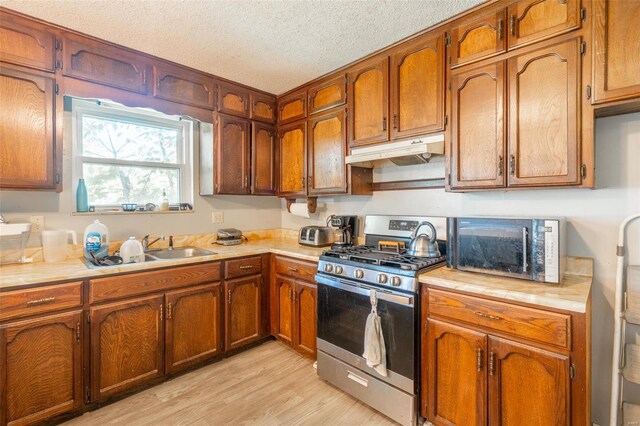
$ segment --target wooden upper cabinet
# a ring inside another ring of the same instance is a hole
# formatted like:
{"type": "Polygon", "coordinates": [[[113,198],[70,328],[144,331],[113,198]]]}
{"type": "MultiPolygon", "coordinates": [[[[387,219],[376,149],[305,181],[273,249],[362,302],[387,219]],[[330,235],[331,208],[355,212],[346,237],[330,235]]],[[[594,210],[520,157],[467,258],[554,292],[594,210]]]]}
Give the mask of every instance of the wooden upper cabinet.
{"type": "Polygon", "coordinates": [[[345,113],[344,108],[338,111],[327,113],[313,118],[308,121],[308,166],[307,175],[309,195],[317,195],[329,193],[344,193],[347,189],[346,167],[345,160],[347,147],[345,113]]]}
{"type": "Polygon", "coordinates": [[[247,118],[249,117],[249,93],[247,89],[225,82],[217,82],[217,110],[221,112],[247,118]]]}
{"type": "Polygon", "coordinates": [[[522,0],[512,4],[508,7],[509,21],[508,48],[510,49],[529,44],[580,28],[581,24],[580,13],[580,0],[522,0]]]}
{"type": "Polygon", "coordinates": [[[273,195],[275,192],[275,157],[276,135],[275,128],[270,125],[253,121],[252,126],[251,151],[251,159],[252,163],[251,172],[251,193],[258,195],[273,195]]]}
{"type": "Polygon", "coordinates": [[[249,180],[250,158],[250,134],[249,121],[242,119],[221,114],[217,115],[215,146],[215,194],[248,194],[250,190],[249,180]]]}
{"type": "Polygon", "coordinates": [[[83,317],[81,311],[46,316],[21,322],[14,322],[0,327],[0,371],[2,375],[0,398],[0,424],[7,425],[32,424],[40,422],[49,418],[81,407],[83,402],[82,373],[83,369],[82,344],[83,317]]]}
{"type": "Polygon", "coordinates": [[[64,38],[62,71],[65,76],[71,77],[113,87],[142,94],[148,94],[147,84],[149,68],[147,59],[143,56],[118,47],[69,33],[65,33],[64,38]]]}
{"type": "Polygon", "coordinates": [[[397,50],[391,58],[391,86],[392,122],[391,139],[399,139],[407,137],[437,131],[444,130],[444,49],[444,34],[437,35],[429,34],[411,42],[397,50]]]}
{"type": "Polygon", "coordinates": [[[310,358],[315,359],[316,355],[317,321],[317,288],[315,284],[298,281],[295,283],[294,298],[294,314],[295,334],[294,345],[295,349],[310,358]]]}
{"type": "Polygon", "coordinates": [[[302,91],[290,94],[283,97],[278,100],[278,125],[298,120],[307,117],[307,102],[306,91],[302,91]]]}
{"type": "Polygon", "coordinates": [[[579,37],[559,44],[549,45],[512,58],[508,60],[509,102],[509,167],[508,186],[535,186],[580,184],[581,136],[579,132],[581,115],[580,92],[581,58],[579,37]]]}
{"type": "Polygon", "coordinates": [[[507,37],[506,30],[506,10],[502,10],[464,22],[453,28],[450,35],[451,39],[449,58],[449,64],[454,68],[463,64],[472,62],[499,54],[506,51],[506,41],[507,37]]]}
{"type": "Polygon", "coordinates": [[[388,93],[389,81],[389,64],[388,57],[381,58],[373,58],[360,64],[357,68],[349,73],[349,140],[350,146],[358,146],[389,141],[388,117],[389,105],[388,93]]]}
{"type": "Polygon", "coordinates": [[[212,110],[214,105],[214,83],[211,77],[188,69],[165,63],[156,63],[153,67],[153,97],[212,110]]]}
{"type": "Polygon", "coordinates": [[[252,92],[250,95],[250,102],[251,106],[250,113],[250,118],[253,120],[262,121],[268,123],[275,123],[276,119],[276,100],[274,97],[263,94],[252,92]]]}
{"type": "Polygon", "coordinates": [[[231,350],[243,346],[256,340],[261,337],[262,312],[261,305],[261,282],[262,278],[259,274],[247,277],[230,280],[225,281],[225,295],[226,299],[225,318],[225,346],[226,350],[231,350]]]}
{"type": "Polygon", "coordinates": [[[594,0],[593,48],[594,74],[593,79],[595,103],[622,100],[636,97],[640,97],[640,34],[638,30],[640,26],[640,2],[636,1],[594,0]]]}
{"type": "Polygon", "coordinates": [[[0,21],[0,61],[6,62],[50,72],[55,71],[55,46],[56,44],[54,35],[47,30],[45,25],[8,14],[3,11],[0,21]]]}
{"type": "Polygon", "coordinates": [[[187,289],[169,292],[165,295],[166,301],[166,367],[167,373],[177,372],[222,353],[222,326],[223,322],[221,296],[221,283],[215,283],[187,289]]]}
{"type": "Polygon", "coordinates": [[[520,425],[529,424],[562,426],[570,424],[570,389],[569,358],[561,355],[494,337],[489,337],[489,425],[520,425]]]}
{"type": "Polygon", "coordinates": [[[277,156],[276,164],[278,168],[277,194],[280,196],[305,196],[307,188],[306,170],[307,166],[306,161],[306,138],[307,126],[305,121],[301,122],[279,127],[276,150],[277,156]]]}
{"type": "Polygon", "coordinates": [[[452,124],[451,131],[450,170],[451,174],[450,185],[451,189],[477,188],[497,188],[505,186],[505,139],[506,131],[505,110],[506,100],[505,93],[506,85],[504,60],[463,72],[453,71],[451,77],[451,112],[452,124]]]}
{"type": "Polygon", "coordinates": [[[290,345],[294,345],[294,314],[293,293],[295,290],[295,281],[277,274],[273,285],[274,287],[271,293],[273,298],[270,304],[271,310],[271,314],[273,317],[272,323],[276,329],[271,330],[272,334],[280,340],[290,345]]]}
{"type": "Polygon", "coordinates": [[[56,159],[58,148],[57,144],[61,142],[56,131],[56,112],[57,98],[55,92],[55,80],[33,72],[29,72],[3,65],[0,69],[0,102],[4,106],[0,115],[0,189],[56,189],[60,182],[59,172],[56,165],[56,159]]]}
{"type": "Polygon", "coordinates": [[[331,77],[330,79],[321,81],[309,87],[308,92],[308,109],[310,115],[338,106],[346,104],[347,98],[347,79],[345,75],[342,74],[336,77],[331,77]]]}
{"type": "Polygon", "coordinates": [[[427,382],[424,387],[428,395],[427,403],[428,417],[434,423],[440,425],[472,425],[481,426],[487,424],[487,335],[465,328],[429,319],[427,334],[422,337],[427,339],[428,356],[427,361],[427,382]]]}

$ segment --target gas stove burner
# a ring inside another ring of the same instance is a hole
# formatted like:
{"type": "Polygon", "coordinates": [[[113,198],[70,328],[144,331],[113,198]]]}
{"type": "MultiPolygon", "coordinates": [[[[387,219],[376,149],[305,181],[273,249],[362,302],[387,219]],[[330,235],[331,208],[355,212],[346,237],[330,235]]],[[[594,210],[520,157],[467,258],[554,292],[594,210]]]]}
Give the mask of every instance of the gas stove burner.
{"type": "Polygon", "coordinates": [[[352,247],[339,248],[326,251],[321,255],[328,258],[335,258],[343,260],[348,260],[370,265],[377,265],[400,269],[408,271],[417,271],[445,261],[447,257],[443,256],[432,258],[422,257],[418,257],[400,253],[385,251],[379,251],[375,246],[350,246],[352,247]]]}

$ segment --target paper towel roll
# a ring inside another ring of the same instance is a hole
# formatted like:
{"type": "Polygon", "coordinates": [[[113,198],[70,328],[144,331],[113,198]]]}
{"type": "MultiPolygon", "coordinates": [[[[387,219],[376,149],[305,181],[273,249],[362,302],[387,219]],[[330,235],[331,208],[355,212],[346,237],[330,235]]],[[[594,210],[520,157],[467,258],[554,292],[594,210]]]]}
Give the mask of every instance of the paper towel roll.
{"type": "Polygon", "coordinates": [[[309,212],[307,207],[307,203],[293,203],[290,207],[290,212],[292,215],[306,218],[310,218],[311,216],[309,212]]]}

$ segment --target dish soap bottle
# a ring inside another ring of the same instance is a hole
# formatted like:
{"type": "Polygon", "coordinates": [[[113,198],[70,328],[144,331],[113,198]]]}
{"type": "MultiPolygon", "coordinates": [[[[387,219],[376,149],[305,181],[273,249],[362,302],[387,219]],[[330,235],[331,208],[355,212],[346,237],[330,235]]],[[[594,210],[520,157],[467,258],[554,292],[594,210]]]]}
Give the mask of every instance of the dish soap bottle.
{"type": "Polygon", "coordinates": [[[76,195],[76,212],[88,212],[89,209],[88,204],[88,197],[86,185],[84,179],[80,178],[78,183],[76,195]]]}
{"type": "Polygon", "coordinates": [[[165,190],[163,190],[163,197],[161,206],[161,210],[164,211],[168,211],[170,210],[169,205],[169,201],[165,190]]]}
{"type": "Polygon", "coordinates": [[[83,242],[84,248],[84,254],[87,259],[92,260],[91,252],[95,253],[96,257],[101,258],[108,256],[109,242],[109,232],[107,227],[98,220],[95,220],[92,224],[88,225],[85,229],[83,242]]]}

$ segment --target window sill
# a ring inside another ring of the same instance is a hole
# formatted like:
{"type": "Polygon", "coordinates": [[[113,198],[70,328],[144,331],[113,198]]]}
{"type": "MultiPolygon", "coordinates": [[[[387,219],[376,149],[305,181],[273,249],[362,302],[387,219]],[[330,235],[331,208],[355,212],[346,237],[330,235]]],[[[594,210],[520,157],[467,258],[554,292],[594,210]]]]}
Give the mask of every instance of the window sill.
{"type": "Polygon", "coordinates": [[[119,215],[142,215],[183,214],[187,214],[194,213],[194,210],[180,210],[158,211],[133,211],[111,210],[107,210],[105,211],[83,212],[71,212],[72,216],[96,216],[119,215]]]}

